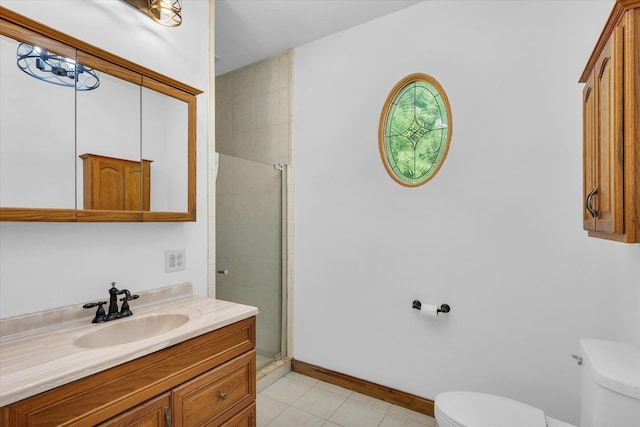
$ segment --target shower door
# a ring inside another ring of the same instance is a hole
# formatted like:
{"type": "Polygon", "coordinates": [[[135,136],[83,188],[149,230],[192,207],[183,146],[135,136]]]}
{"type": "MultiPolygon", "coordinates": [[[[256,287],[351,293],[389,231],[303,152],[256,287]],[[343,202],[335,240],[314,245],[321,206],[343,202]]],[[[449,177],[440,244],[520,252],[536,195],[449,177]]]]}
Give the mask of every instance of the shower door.
{"type": "Polygon", "coordinates": [[[216,190],[216,298],[259,307],[256,323],[257,370],[281,357],[284,339],[283,328],[283,264],[283,185],[284,173],[282,165],[269,165],[220,154],[216,190]]]}

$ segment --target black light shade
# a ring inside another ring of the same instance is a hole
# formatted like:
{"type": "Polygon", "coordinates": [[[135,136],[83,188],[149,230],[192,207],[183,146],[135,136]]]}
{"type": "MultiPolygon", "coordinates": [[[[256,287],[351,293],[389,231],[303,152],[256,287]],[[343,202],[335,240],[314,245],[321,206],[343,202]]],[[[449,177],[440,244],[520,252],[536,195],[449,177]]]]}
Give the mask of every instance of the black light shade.
{"type": "Polygon", "coordinates": [[[74,87],[78,90],[85,91],[96,89],[100,84],[99,76],[96,70],[77,63],[72,59],[53,54],[39,47],[24,43],[20,43],[17,49],[17,66],[25,73],[40,80],[57,85],[69,87],[74,87]]]}

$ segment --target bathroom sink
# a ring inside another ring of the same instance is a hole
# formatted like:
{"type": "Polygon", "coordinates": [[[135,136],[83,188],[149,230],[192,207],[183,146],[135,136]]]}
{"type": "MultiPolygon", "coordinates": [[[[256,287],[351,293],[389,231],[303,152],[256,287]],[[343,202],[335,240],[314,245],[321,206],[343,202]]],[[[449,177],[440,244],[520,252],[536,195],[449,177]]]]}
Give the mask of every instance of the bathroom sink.
{"type": "Polygon", "coordinates": [[[98,329],[81,336],[75,340],[74,345],[78,347],[87,348],[101,348],[129,343],[149,338],[168,332],[177,328],[184,324],[189,320],[188,316],[181,314],[163,314],[149,315],[142,317],[133,317],[125,319],[115,320],[106,324],[98,329]]]}

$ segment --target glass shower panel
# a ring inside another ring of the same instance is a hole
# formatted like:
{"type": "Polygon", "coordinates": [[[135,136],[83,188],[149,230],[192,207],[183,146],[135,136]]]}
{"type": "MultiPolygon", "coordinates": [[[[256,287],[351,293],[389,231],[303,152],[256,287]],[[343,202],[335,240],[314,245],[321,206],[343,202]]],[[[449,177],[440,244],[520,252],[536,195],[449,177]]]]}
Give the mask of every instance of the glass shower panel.
{"type": "Polygon", "coordinates": [[[282,172],[273,166],[220,154],[216,191],[216,264],[218,272],[216,279],[216,298],[259,307],[256,323],[257,370],[280,357],[282,350],[282,303],[283,297],[282,288],[282,172]]]}

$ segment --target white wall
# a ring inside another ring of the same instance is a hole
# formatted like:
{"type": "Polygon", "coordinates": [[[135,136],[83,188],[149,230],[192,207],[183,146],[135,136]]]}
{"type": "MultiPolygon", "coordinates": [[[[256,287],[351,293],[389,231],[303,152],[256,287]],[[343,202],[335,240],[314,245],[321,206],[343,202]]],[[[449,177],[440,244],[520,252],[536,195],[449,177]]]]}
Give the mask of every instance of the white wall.
{"type": "Polygon", "coordinates": [[[205,91],[198,98],[197,145],[198,155],[197,192],[197,223],[0,223],[0,318],[107,297],[110,281],[116,281],[119,286],[135,292],[190,281],[197,294],[205,296],[207,292],[207,156],[208,16],[208,1],[183,0],[183,24],[176,28],[162,27],[120,0],[100,0],[72,1],[0,0],[1,5],[82,40],[205,91]],[[164,269],[164,249],[186,248],[186,270],[167,274],[164,269]]]}
{"type": "Polygon", "coordinates": [[[579,368],[568,354],[579,352],[580,337],[619,339],[640,345],[640,245],[625,245],[588,238],[581,225],[582,140],[580,75],[614,3],[609,1],[454,1],[428,1],[386,17],[295,49],[295,125],[296,199],[294,334],[294,358],[432,399],[445,390],[464,389],[498,393],[536,405],[555,417],[577,424],[579,416],[579,368]],[[448,157],[438,175],[424,186],[412,189],[399,186],[388,176],[379,157],[377,135],[380,112],[386,96],[398,80],[415,71],[433,75],[446,90],[452,107],[453,135],[448,157]],[[424,319],[410,305],[414,298],[430,304],[450,303],[453,312],[437,319],[424,319]]]}

